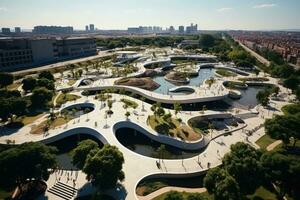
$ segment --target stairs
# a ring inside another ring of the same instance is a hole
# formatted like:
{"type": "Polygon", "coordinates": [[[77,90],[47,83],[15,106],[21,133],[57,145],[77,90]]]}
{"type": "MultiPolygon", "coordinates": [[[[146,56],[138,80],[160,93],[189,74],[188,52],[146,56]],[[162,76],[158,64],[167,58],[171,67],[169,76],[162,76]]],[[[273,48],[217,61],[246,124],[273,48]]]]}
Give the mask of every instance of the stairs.
{"type": "Polygon", "coordinates": [[[77,193],[77,189],[70,186],[61,182],[57,182],[56,184],[46,191],[53,194],[65,200],[69,200],[73,199],[76,195],[77,193]]]}

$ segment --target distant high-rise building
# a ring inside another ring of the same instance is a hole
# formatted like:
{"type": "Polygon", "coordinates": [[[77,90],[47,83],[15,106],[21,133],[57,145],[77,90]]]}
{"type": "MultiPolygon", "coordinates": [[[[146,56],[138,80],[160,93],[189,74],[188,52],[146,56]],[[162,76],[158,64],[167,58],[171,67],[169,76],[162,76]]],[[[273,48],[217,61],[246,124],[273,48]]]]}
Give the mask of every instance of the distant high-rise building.
{"type": "Polygon", "coordinates": [[[185,31],[185,27],[183,26],[179,26],[179,34],[184,34],[185,31]]]}
{"type": "Polygon", "coordinates": [[[89,26],[87,24],[85,27],[85,31],[89,31],[89,26]]]}
{"type": "Polygon", "coordinates": [[[73,27],[69,26],[65,27],[59,26],[35,26],[33,30],[33,33],[40,34],[72,34],[73,32],[73,27]]]}
{"type": "Polygon", "coordinates": [[[2,28],[2,34],[10,34],[11,33],[10,28],[2,28]]]}
{"type": "Polygon", "coordinates": [[[198,31],[198,25],[196,24],[197,25],[193,25],[193,22],[191,25],[186,27],[186,33],[189,34],[196,34],[198,31]]]}
{"type": "Polygon", "coordinates": [[[152,33],[157,33],[162,31],[162,28],[157,26],[140,26],[138,27],[128,27],[127,31],[132,34],[135,33],[139,34],[152,33]]]}
{"type": "Polygon", "coordinates": [[[170,26],[169,29],[170,32],[175,32],[175,30],[174,26],[170,26]]]}
{"type": "Polygon", "coordinates": [[[91,31],[95,31],[95,27],[94,24],[90,24],[89,27],[90,32],[91,31]]]}
{"type": "Polygon", "coordinates": [[[21,33],[21,28],[19,27],[15,27],[15,33],[21,33]]]}

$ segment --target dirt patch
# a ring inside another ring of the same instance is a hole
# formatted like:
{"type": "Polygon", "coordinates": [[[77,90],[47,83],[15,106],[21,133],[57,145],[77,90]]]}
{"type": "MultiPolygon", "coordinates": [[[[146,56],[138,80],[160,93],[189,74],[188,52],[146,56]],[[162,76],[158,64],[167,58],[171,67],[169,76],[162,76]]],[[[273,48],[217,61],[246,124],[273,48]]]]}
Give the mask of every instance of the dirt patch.
{"type": "Polygon", "coordinates": [[[150,78],[124,78],[120,80],[118,80],[114,83],[117,85],[133,86],[136,87],[143,89],[152,91],[160,87],[161,86],[150,78]]]}

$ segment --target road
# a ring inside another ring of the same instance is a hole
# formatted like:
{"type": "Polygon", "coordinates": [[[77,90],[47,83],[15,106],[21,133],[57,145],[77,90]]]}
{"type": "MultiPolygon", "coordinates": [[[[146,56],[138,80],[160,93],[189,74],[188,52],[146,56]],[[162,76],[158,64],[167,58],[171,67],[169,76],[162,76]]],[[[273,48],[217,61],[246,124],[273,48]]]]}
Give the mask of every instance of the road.
{"type": "Polygon", "coordinates": [[[266,66],[270,66],[270,64],[271,62],[254,51],[247,47],[239,41],[237,40],[236,40],[239,44],[241,46],[248,52],[258,60],[262,63],[266,65],[266,66]]]}
{"type": "Polygon", "coordinates": [[[36,67],[19,71],[12,72],[12,74],[16,75],[33,72],[44,71],[42,70],[52,69],[60,67],[71,64],[73,64],[86,61],[91,60],[98,58],[109,56],[113,55],[114,54],[107,51],[102,51],[97,54],[97,55],[81,58],[64,61],[52,64],[44,65],[45,66],[36,67]]]}

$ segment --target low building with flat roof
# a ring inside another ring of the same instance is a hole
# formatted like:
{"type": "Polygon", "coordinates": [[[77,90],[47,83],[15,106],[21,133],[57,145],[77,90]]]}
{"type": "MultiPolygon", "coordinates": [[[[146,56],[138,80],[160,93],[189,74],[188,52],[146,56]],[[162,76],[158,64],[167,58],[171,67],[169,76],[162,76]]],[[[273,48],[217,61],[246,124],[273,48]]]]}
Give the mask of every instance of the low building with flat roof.
{"type": "Polygon", "coordinates": [[[39,65],[57,62],[61,60],[65,60],[69,59],[82,57],[94,55],[97,53],[96,42],[94,38],[85,38],[82,37],[78,38],[41,38],[36,39],[34,38],[0,38],[0,71],[11,71],[15,70],[19,68],[28,68],[39,65]]]}

